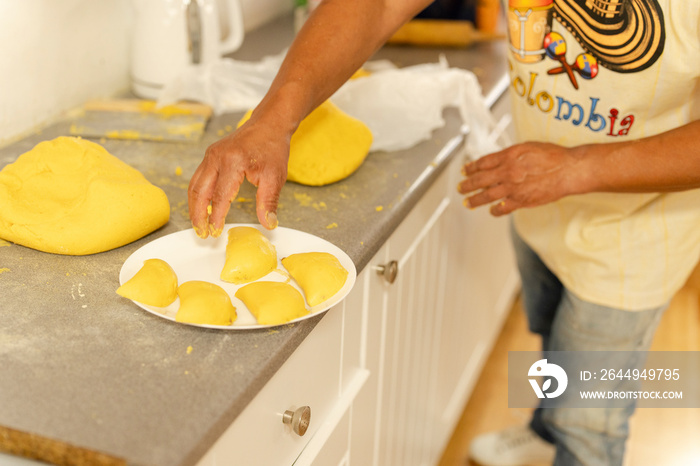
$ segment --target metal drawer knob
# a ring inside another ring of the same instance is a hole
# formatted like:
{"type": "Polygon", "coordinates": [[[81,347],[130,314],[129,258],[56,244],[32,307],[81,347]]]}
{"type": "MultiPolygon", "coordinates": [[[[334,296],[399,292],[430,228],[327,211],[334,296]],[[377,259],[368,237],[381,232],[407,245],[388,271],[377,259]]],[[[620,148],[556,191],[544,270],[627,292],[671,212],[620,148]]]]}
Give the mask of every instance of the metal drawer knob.
{"type": "Polygon", "coordinates": [[[394,283],[397,277],[398,273],[398,262],[395,260],[393,260],[388,263],[384,265],[379,265],[374,268],[380,276],[381,276],[390,284],[394,283]]]}
{"type": "Polygon", "coordinates": [[[311,410],[309,406],[303,406],[294,411],[290,410],[285,411],[282,419],[283,423],[291,425],[293,431],[300,436],[303,436],[306,432],[310,424],[311,410]]]}

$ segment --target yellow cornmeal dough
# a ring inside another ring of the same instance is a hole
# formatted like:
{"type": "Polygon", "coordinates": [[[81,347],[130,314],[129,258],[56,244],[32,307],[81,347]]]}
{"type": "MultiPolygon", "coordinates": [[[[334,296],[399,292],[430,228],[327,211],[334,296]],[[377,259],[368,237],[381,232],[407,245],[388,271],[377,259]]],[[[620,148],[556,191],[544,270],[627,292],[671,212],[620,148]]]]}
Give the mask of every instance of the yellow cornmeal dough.
{"type": "Polygon", "coordinates": [[[260,281],[243,286],[235,294],[236,298],[242,300],[260,325],[276,325],[283,324],[306,315],[310,312],[305,308],[304,298],[299,291],[289,284],[280,282],[260,281]]]}
{"type": "Polygon", "coordinates": [[[277,268],[277,258],[275,246],[259,231],[252,227],[242,226],[231,228],[228,233],[228,241],[226,249],[226,261],[220,276],[221,280],[236,284],[244,284],[261,278],[277,268]]]}
{"type": "MultiPolygon", "coordinates": [[[[372,143],[372,132],[363,122],[344,113],[330,101],[326,101],[306,117],[299,126],[291,139],[287,179],[304,185],[321,186],[344,179],[356,171],[364,161],[372,143]]],[[[252,111],[249,111],[240,122],[239,127],[250,117],[252,111]]]]}
{"type": "Polygon", "coordinates": [[[237,319],[236,309],[233,305],[229,296],[225,290],[218,285],[208,282],[195,280],[186,282],[179,286],[177,293],[180,299],[180,305],[175,318],[176,322],[205,325],[219,325],[223,326],[230,325],[237,319]]]}
{"type": "Polygon", "coordinates": [[[329,299],[341,289],[347,280],[348,272],[332,254],[323,252],[295,253],[281,260],[282,264],[304,292],[309,306],[313,307],[329,299]]]}
{"type": "Polygon", "coordinates": [[[142,268],[130,279],[118,288],[116,293],[128,299],[144,304],[159,307],[165,307],[174,302],[177,297],[178,280],[176,274],[169,264],[160,259],[149,259],[144,261],[142,268]]]}
{"type": "Polygon", "coordinates": [[[79,138],[59,137],[40,143],[0,171],[0,238],[38,250],[57,254],[82,255],[106,251],[132,242],[159,228],[169,221],[170,205],[164,192],[147,181],[141,173],[110,154],[101,145],[79,138]]]}

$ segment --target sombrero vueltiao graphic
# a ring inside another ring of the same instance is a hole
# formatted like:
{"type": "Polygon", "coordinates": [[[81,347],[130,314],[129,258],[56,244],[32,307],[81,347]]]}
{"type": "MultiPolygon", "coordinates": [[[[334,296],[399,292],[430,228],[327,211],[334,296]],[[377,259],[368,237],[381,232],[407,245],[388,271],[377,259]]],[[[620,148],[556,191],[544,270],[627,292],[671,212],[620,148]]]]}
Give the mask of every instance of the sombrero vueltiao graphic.
{"type": "Polygon", "coordinates": [[[662,53],[665,39],[665,31],[662,11],[656,0],[554,0],[554,17],[575,36],[581,46],[596,57],[601,65],[611,70],[622,73],[629,73],[644,70],[653,64],[662,53]]]}

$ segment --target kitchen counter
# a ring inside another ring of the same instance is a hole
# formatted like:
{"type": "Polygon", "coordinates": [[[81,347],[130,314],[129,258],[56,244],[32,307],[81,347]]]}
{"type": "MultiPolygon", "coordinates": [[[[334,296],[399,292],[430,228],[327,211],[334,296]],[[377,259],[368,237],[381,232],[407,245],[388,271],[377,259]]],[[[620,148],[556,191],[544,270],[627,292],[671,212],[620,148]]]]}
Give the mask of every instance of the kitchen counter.
{"type": "MultiPolygon", "coordinates": [[[[147,313],[115,293],[120,268],[130,253],[154,239],[189,227],[186,187],[207,146],[236,125],[241,113],[213,117],[201,142],[188,144],[106,140],[103,144],[108,151],[139,170],[167,194],[171,204],[171,219],[166,226],[138,241],[115,250],[88,256],[59,256],[0,242],[0,286],[0,450],[62,464],[126,464],[162,466],[195,464],[318,323],[322,316],[272,329],[240,331],[209,330],[177,324],[147,313]]],[[[346,251],[360,272],[452,158],[461,140],[460,123],[455,110],[446,110],[446,127],[435,131],[432,139],[406,151],[371,153],[361,168],[347,179],[320,189],[289,183],[282,190],[278,215],[281,226],[302,230],[324,238],[346,251]]],[[[426,48],[384,47],[374,58],[386,58],[401,66],[436,61],[443,52],[451,66],[474,70],[490,105],[507,88],[505,42],[482,43],[466,50],[426,48]]],[[[280,53],[294,38],[291,18],[283,17],[247,35],[242,49],[231,56],[244,60],[258,60],[264,55],[280,53]]],[[[68,134],[68,119],[0,150],[0,169],[41,141],[68,134]]],[[[227,217],[227,223],[255,223],[254,189],[246,182],[227,217]]]]}

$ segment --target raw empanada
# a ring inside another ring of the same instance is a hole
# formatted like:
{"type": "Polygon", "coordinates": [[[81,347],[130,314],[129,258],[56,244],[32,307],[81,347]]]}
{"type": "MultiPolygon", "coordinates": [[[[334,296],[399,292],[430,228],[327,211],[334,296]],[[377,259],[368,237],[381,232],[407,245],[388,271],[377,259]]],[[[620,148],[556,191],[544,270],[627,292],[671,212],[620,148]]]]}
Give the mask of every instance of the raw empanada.
{"type": "Polygon", "coordinates": [[[173,269],[164,261],[160,259],[149,259],[144,261],[144,265],[135,275],[116,290],[116,293],[128,299],[147,305],[159,307],[165,307],[174,302],[177,297],[178,279],[173,269]]]}
{"type": "Polygon", "coordinates": [[[236,309],[233,305],[229,296],[225,290],[219,286],[209,282],[195,280],[186,282],[179,286],[177,293],[180,299],[180,305],[175,318],[176,322],[207,325],[231,325],[237,318],[236,309]]]}
{"type": "Polygon", "coordinates": [[[244,284],[261,278],[277,268],[277,256],[275,247],[260,231],[253,227],[239,226],[230,229],[228,233],[228,241],[226,249],[226,261],[220,276],[221,280],[236,284],[244,284]]]}
{"type": "Polygon", "coordinates": [[[348,272],[334,255],[324,252],[295,253],[281,260],[282,264],[288,271],[293,279],[297,282],[304,292],[309,306],[313,307],[327,300],[337,293],[344,285],[348,276],[348,272]]]}
{"type": "Polygon", "coordinates": [[[236,292],[235,296],[244,302],[259,324],[264,325],[277,325],[286,323],[309,313],[305,306],[304,299],[300,292],[289,284],[280,282],[260,281],[243,286],[236,292]]]}

